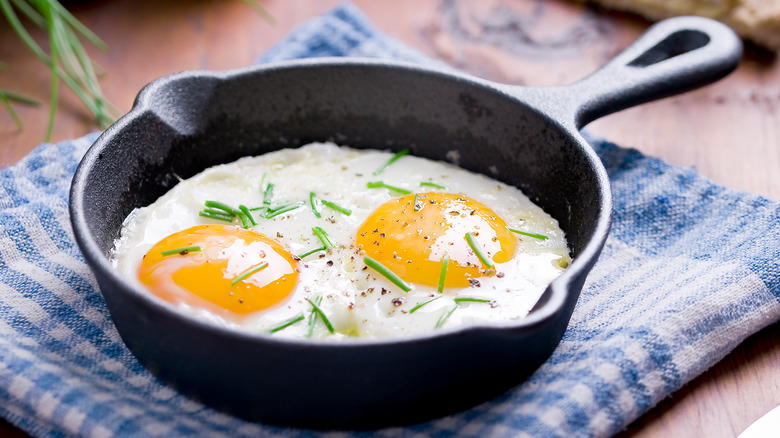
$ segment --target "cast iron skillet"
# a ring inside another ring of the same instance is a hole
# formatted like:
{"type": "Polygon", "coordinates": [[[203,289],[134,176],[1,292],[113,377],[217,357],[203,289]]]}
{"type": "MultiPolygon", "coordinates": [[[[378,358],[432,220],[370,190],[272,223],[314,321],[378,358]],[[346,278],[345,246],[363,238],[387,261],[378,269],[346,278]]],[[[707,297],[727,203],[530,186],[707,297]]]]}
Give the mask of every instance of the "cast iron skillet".
{"type": "Polygon", "coordinates": [[[141,91],[132,110],[103,134],[88,151],[77,169],[71,191],[71,216],[76,239],[95,275],[117,328],[127,346],[150,371],[179,390],[214,407],[253,420],[300,427],[354,429],[414,423],[462,410],[495,396],[522,381],[547,359],[562,337],[587,274],[600,253],[609,231],[612,203],[607,175],[598,158],[578,133],[578,128],[599,117],[631,106],[708,84],[730,73],[740,61],[741,44],[730,30],[716,22],[698,18],[679,18],[661,22],[595,74],[573,85],[548,88],[530,88],[497,84],[451,71],[380,60],[318,59],[273,64],[226,72],[185,72],[158,79],[141,91]],[[327,139],[357,148],[410,149],[416,155],[444,161],[455,150],[461,166],[518,187],[556,218],[566,233],[574,260],[568,270],[551,284],[531,314],[518,322],[441,330],[412,338],[345,342],[291,341],[230,331],[181,315],[162,301],[118,277],[107,257],[124,218],[136,207],[148,205],[173,186],[179,176],[187,178],[208,167],[242,157],[327,139]]]}

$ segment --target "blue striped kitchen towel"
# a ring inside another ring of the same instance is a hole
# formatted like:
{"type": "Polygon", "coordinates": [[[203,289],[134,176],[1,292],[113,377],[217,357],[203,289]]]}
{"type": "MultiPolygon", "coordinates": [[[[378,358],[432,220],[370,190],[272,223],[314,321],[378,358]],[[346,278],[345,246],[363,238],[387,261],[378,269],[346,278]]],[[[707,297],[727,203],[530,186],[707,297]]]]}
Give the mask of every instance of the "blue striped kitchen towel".
{"type": "MultiPolygon", "coordinates": [[[[552,356],[529,380],[506,394],[468,411],[414,426],[355,434],[369,436],[612,436],[666,396],[714,364],[749,335],[780,319],[780,228],[780,203],[715,185],[688,169],[673,166],[594,137],[591,141],[609,171],[615,197],[614,226],[605,249],[588,280],[562,341],[552,356]]],[[[297,436],[316,436],[315,432],[273,427],[239,420],[195,403],[160,383],[136,361],[117,335],[93,277],[74,243],[67,208],[69,183],[81,156],[97,136],[93,134],[76,140],[38,147],[19,163],[0,171],[0,415],[35,436],[297,436]]],[[[352,5],[345,4],[299,28],[269,52],[262,61],[318,56],[360,56],[387,57],[429,63],[429,59],[378,32],[352,5]]]]}

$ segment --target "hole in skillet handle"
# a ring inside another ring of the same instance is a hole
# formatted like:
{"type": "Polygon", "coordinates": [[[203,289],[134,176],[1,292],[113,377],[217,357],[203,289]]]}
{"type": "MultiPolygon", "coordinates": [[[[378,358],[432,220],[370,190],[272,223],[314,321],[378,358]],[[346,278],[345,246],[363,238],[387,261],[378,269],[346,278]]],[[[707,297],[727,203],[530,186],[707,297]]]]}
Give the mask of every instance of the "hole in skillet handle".
{"type": "Polygon", "coordinates": [[[628,63],[628,66],[635,67],[646,67],[675,57],[703,47],[710,42],[710,37],[705,33],[695,30],[684,30],[673,33],[632,61],[628,63]]]}

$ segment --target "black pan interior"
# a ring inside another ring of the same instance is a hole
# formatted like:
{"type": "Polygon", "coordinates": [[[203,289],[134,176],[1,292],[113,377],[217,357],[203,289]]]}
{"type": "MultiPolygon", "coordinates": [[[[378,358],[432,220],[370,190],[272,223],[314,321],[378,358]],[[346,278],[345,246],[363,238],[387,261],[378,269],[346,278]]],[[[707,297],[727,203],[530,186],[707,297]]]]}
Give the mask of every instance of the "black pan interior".
{"type": "Polygon", "coordinates": [[[461,167],[490,176],[519,188],[561,222],[575,257],[593,235],[602,197],[590,163],[576,139],[540,113],[490,85],[431,72],[420,72],[369,65],[330,66],[311,68],[284,69],[239,73],[227,80],[211,75],[194,76],[181,80],[161,81],[143,101],[155,101],[156,107],[127,122],[131,125],[110,138],[112,155],[99,157],[108,171],[88,182],[103,189],[85,191],[99,199],[87,200],[98,217],[112,226],[95,229],[100,245],[108,251],[124,217],[135,207],[147,205],[171,188],[180,178],[187,178],[213,165],[286,147],[295,147],[315,141],[330,141],[358,148],[399,149],[410,148],[415,155],[440,160],[454,161],[461,167]]]}

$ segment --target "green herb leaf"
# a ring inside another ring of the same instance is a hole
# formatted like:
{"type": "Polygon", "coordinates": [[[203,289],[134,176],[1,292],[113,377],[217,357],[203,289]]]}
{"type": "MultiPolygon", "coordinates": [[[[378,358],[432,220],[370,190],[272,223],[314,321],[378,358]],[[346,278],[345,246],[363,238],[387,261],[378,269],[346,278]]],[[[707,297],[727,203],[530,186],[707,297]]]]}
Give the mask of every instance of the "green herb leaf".
{"type": "Polygon", "coordinates": [[[454,311],[459,307],[456,303],[452,308],[441,316],[437,322],[435,326],[437,329],[443,326],[449,318],[454,311]]]}
{"type": "Polygon", "coordinates": [[[255,273],[256,272],[265,268],[268,266],[268,262],[261,262],[261,263],[250,268],[244,271],[231,281],[231,286],[235,286],[239,282],[255,273]]]}
{"type": "MultiPolygon", "coordinates": [[[[312,310],[309,316],[308,322],[308,326],[307,337],[308,338],[312,336],[314,327],[316,323],[317,315],[318,315],[316,311],[312,310]]],[[[316,296],[313,301],[318,306],[322,301],[322,296],[316,296]]]]}
{"type": "Polygon", "coordinates": [[[441,297],[436,297],[420,303],[412,308],[409,312],[410,315],[422,307],[440,298],[441,297]]]}
{"type": "Polygon", "coordinates": [[[321,218],[321,214],[319,210],[319,203],[314,192],[310,192],[309,198],[310,204],[312,211],[316,218],[321,218]]]}
{"type": "Polygon", "coordinates": [[[296,256],[300,259],[302,259],[308,256],[317,252],[324,251],[328,249],[324,246],[309,251],[298,256],[296,256]]]}
{"type": "Polygon", "coordinates": [[[265,189],[263,199],[263,204],[266,205],[270,205],[273,197],[274,184],[272,183],[268,183],[265,189]]]}
{"type": "Polygon", "coordinates": [[[388,185],[381,181],[374,182],[367,182],[367,188],[385,188],[398,193],[406,195],[412,193],[412,191],[402,188],[394,186],[388,185]]]}
{"type": "Polygon", "coordinates": [[[183,247],[177,248],[161,251],[161,255],[164,257],[177,254],[181,255],[185,255],[192,252],[200,252],[201,250],[200,246],[189,246],[187,247],[183,247]]]}
{"type": "Polygon", "coordinates": [[[327,317],[321,309],[318,304],[311,300],[308,300],[311,305],[313,309],[319,316],[321,318],[331,334],[332,334],[336,333],[331,323],[327,317]]]}
{"type": "Polygon", "coordinates": [[[199,211],[199,216],[222,221],[229,222],[233,222],[233,217],[223,213],[217,213],[213,211],[204,211],[199,211]]]}
{"type": "Polygon", "coordinates": [[[384,171],[387,167],[396,161],[400,158],[410,153],[410,149],[405,149],[398,152],[386,162],[386,163],[376,170],[373,173],[374,176],[378,175],[384,171]]]}
{"type": "Polygon", "coordinates": [[[205,200],[205,206],[211,208],[221,210],[227,214],[233,217],[240,215],[240,211],[222,202],[217,201],[205,200]]]}
{"type": "Polygon", "coordinates": [[[347,216],[351,215],[352,211],[343,207],[340,206],[332,202],[324,200],[321,200],[322,204],[347,216]]]}
{"type": "Polygon", "coordinates": [[[466,232],[465,238],[468,244],[482,263],[486,268],[492,268],[494,265],[487,256],[483,253],[482,249],[476,239],[471,232],[466,232]]]}
{"type": "Polygon", "coordinates": [[[422,207],[422,205],[418,203],[418,194],[415,194],[413,201],[413,210],[416,212],[420,211],[422,207]]]}
{"type": "Polygon", "coordinates": [[[269,329],[269,333],[274,333],[290,326],[296,323],[305,319],[303,313],[300,314],[289,319],[269,329]]]}
{"type": "Polygon", "coordinates": [[[516,229],[508,227],[507,228],[508,230],[514,233],[534,238],[542,240],[546,240],[550,238],[549,237],[544,235],[533,233],[526,232],[516,229]]]}
{"type": "Polygon", "coordinates": [[[463,297],[461,298],[455,298],[453,301],[457,304],[464,302],[489,303],[492,301],[487,299],[473,298],[467,297],[463,297]]]}
{"type": "Polygon", "coordinates": [[[438,293],[443,293],[446,276],[449,260],[450,260],[449,256],[445,254],[442,260],[442,265],[440,271],[440,275],[438,285],[438,293]]]}
{"type": "Polygon", "coordinates": [[[363,260],[365,264],[376,271],[383,276],[406,292],[408,292],[411,290],[411,286],[403,280],[396,274],[386,267],[379,262],[368,256],[364,256],[363,260]]]}
{"type": "Polygon", "coordinates": [[[257,224],[251,212],[247,207],[243,205],[239,205],[239,209],[249,220],[253,226],[256,226],[257,224]]]}
{"type": "Polygon", "coordinates": [[[327,234],[322,228],[318,227],[313,227],[312,231],[318,238],[322,243],[325,248],[328,249],[334,248],[333,244],[329,239],[327,234]]]}
{"type": "Polygon", "coordinates": [[[288,204],[282,206],[275,209],[270,209],[266,211],[265,218],[269,219],[290,211],[300,208],[301,204],[296,203],[292,203],[288,204]]]}
{"type": "Polygon", "coordinates": [[[446,187],[432,182],[421,182],[420,185],[421,186],[431,187],[439,189],[446,189],[446,187]]]}

